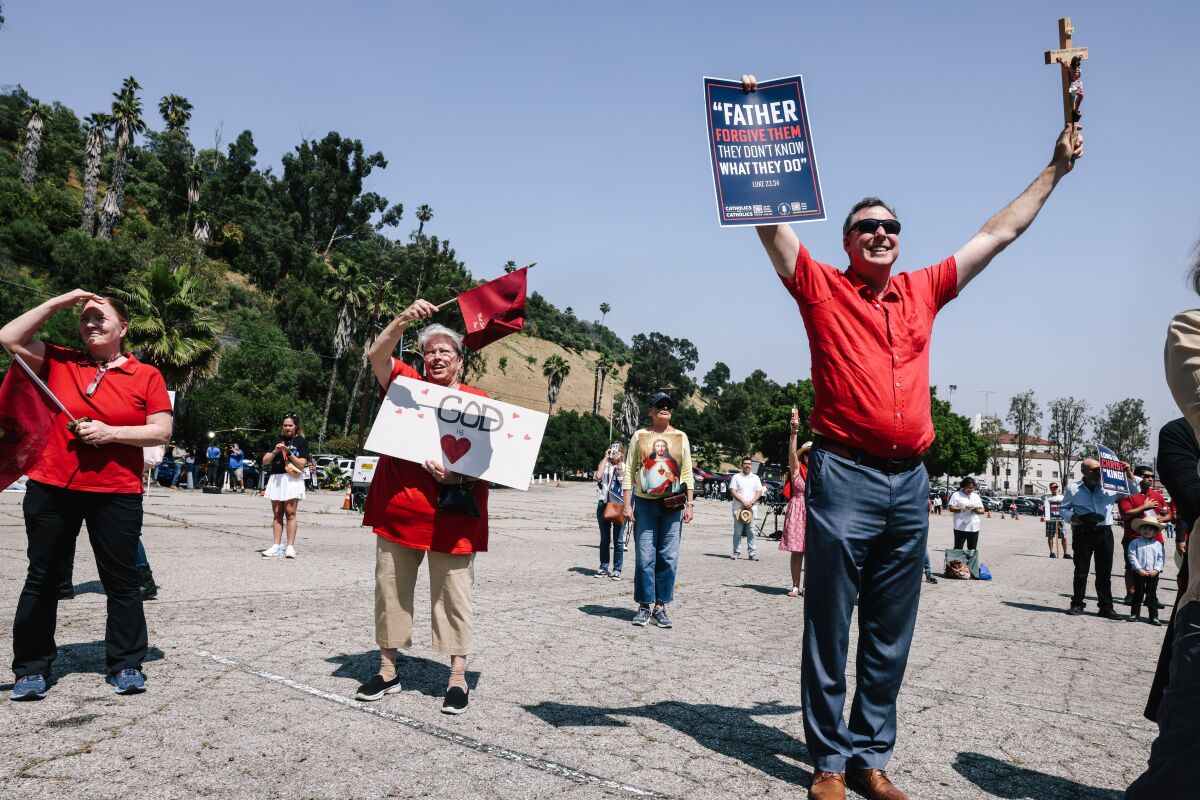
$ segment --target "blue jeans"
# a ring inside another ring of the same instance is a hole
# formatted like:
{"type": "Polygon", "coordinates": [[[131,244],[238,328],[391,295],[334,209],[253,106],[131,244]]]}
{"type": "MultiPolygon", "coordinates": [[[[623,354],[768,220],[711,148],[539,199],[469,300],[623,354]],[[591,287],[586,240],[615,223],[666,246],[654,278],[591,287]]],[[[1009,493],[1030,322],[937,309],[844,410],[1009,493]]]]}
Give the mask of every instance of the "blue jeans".
{"type": "Polygon", "coordinates": [[[812,453],[806,490],[807,512],[806,548],[811,569],[806,570],[801,692],[806,742],[817,770],[844,772],[846,768],[883,769],[892,755],[896,733],[896,699],[903,679],[917,613],[928,532],[928,474],[923,465],[893,476],[861,465],[854,460],[817,448],[812,453]],[[858,601],[857,685],[848,724],[843,720],[849,628],[856,597],[858,601]]]}
{"type": "Polygon", "coordinates": [[[753,556],[756,552],[756,544],[754,524],[754,520],[748,523],[741,523],[735,515],[733,523],[733,536],[732,545],[734,554],[738,553],[740,549],[741,539],[744,533],[747,540],[747,550],[749,555],[753,556]]]}
{"type": "Polygon", "coordinates": [[[174,464],[174,474],[172,479],[171,486],[175,486],[178,485],[184,474],[185,464],[181,461],[176,461],[174,464]]]}
{"type": "Polygon", "coordinates": [[[604,519],[605,500],[599,500],[597,507],[597,518],[600,529],[600,567],[603,571],[608,569],[609,564],[610,546],[612,550],[612,562],[613,571],[619,572],[623,569],[624,547],[623,522],[611,522],[604,519]]]}
{"type": "Polygon", "coordinates": [[[682,526],[682,510],[666,510],[659,501],[644,499],[634,496],[634,542],[636,554],[635,581],[635,602],[646,605],[657,603],[665,605],[673,600],[676,573],[682,526]]]}

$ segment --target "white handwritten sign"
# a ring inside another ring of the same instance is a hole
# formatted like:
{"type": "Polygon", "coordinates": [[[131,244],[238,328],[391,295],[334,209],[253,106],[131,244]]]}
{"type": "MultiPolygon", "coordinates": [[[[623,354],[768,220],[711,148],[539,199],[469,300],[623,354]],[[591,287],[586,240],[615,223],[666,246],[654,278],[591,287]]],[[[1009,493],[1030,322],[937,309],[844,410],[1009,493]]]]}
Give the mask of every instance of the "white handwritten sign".
{"type": "Polygon", "coordinates": [[[438,461],[456,473],[490,481],[521,490],[528,489],[548,418],[547,414],[415,379],[398,377],[389,387],[365,446],[368,450],[419,463],[432,459],[438,461]]]}

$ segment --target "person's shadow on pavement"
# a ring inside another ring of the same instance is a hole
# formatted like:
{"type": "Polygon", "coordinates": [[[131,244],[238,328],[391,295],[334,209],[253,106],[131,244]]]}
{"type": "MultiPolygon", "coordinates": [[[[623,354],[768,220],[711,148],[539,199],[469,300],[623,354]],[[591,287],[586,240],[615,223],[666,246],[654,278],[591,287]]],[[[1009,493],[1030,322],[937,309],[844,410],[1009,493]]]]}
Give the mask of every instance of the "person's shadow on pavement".
{"type": "Polygon", "coordinates": [[[959,752],[953,766],[954,770],[976,786],[991,795],[1008,800],[1121,800],[1125,796],[1123,791],[1086,786],[1071,780],[1016,766],[987,755],[970,752],[959,752]]]}
{"type": "MultiPolygon", "coordinates": [[[[450,664],[425,658],[410,656],[400,652],[397,661],[397,674],[401,680],[401,687],[405,690],[413,690],[432,697],[439,697],[444,694],[450,675],[450,664]]],[[[379,657],[377,649],[367,652],[329,657],[324,660],[340,666],[332,673],[333,677],[351,679],[363,684],[379,671],[379,657]]],[[[478,683],[480,671],[467,670],[466,679],[469,689],[474,690],[478,683]]]]}
{"type": "Polygon", "coordinates": [[[663,701],[643,706],[612,708],[545,702],[523,708],[556,728],[578,726],[619,727],[627,724],[618,717],[642,717],[670,727],[692,738],[702,746],[748,765],[781,781],[806,787],[811,784],[811,773],[795,765],[792,760],[810,764],[808,752],[804,744],[775,727],[756,721],[756,716],[793,714],[800,711],[800,706],[781,706],[777,701],[758,703],[749,708],[721,706],[711,704],[663,701]]]}

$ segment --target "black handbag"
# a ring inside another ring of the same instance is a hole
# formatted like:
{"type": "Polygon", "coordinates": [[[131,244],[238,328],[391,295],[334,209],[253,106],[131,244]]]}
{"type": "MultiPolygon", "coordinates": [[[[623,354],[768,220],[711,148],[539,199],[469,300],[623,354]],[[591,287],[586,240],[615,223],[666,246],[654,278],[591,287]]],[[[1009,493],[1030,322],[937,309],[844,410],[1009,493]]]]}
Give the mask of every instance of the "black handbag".
{"type": "Polygon", "coordinates": [[[460,484],[441,485],[439,491],[438,510],[454,512],[475,518],[480,518],[481,516],[473,490],[473,484],[459,483],[460,484]]]}

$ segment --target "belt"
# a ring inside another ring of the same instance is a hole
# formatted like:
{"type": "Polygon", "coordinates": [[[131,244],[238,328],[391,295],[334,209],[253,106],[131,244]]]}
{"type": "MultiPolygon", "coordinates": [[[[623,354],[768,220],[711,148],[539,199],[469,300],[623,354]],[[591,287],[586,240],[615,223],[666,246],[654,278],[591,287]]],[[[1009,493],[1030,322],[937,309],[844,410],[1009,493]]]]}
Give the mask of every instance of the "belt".
{"type": "Polygon", "coordinates": [[[860,449],[854,448],[819,434],[814,437],[814,446],[850,459],[863,466],[891,475],[909,471],[921,464],[923,459],[923,453],[906,458],[888,459],[876,456],[860,449]]]}

